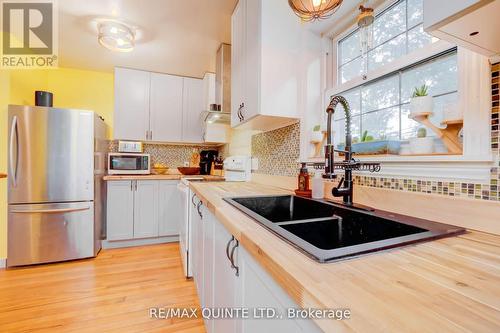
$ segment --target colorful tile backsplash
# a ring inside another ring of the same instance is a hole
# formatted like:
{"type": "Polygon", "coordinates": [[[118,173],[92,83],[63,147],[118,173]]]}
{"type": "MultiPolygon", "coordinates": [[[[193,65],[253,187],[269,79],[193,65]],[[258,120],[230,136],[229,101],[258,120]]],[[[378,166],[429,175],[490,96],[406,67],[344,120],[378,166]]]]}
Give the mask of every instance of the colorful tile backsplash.
{"type": "Polygon", "coordinates": [[[257,158],[259,162],[259,166],[258,173],[286,176],[297,176],[300,142],[300,124],[297,123],[286,127],[271,131],[257,134],[252,136],[252,157],[257,158]]]}
{"type": "MultiPolygon", "coordinates": [[[[204,146],[184,145],[151,144],[144,143],[144,153],[149,153],[151,156],[152,163],[162,163],[171,168],[175,168],[184,165],[184,162],[190,162],[193,150],[199,152],[202,150],[210,150],[214,149],[218,151],[217,147],[204,146]]],[[[109,152],[118,152],[118,141],[110,141],[109,152]]]]}
{"type": "MultiPolygon", "coordinates": [[[[389,178],[369,176],[355,176],[355,184],[366,186],[384,188],[405,191],[436,194],[486,200],[500,201],[500,166],[497,162],[491,168],[491,176],[489,184],[434,181],[397,178],[389,178]]],[[[265,133],[257,134],[252,137],[252,154],[259,159],[259,173],[287,176],[296,176],[298,172],[298,166],[297,161],[299,157],[300,127],[298,123],[281,129],[265,133]]],[[[491,80],[492,96],[491,137],[491,148],[495,161],[499,160],[500,154],[499,142],[500,138],[499,124],[500,96],[499,92],[500,76],[500,62],[491,66],[492,72],[491,80]]]]}

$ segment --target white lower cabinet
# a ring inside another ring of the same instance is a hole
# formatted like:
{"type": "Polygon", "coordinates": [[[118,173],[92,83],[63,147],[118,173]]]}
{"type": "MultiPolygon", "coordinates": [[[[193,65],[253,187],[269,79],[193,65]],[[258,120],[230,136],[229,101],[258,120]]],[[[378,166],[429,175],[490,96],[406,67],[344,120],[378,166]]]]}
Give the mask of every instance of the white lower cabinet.
{"type": "Polygon", "coordinates": [[[158,196],[158,204],[159,202],[158,211],[159,212],[158,219],[158,236],[168,236],[177,235],[179,232],[179,224],[182,220],[182,216],[183,203],[177,187],[178,181],[163,180],[159,181],[158,196]]]}
{"type": "Polygon", "coordinates": [[[193,234],[193,250],[189,256],[195,260],[193,274],[202,308],[221,309],[245,308],[249,310],[250,318],[246,319],[235,318],[205,320],[206,331],[210,333],[250,333],[303,332],[312,333],[321,331],[312,320],[287,319],[287,308],[298,308],[298,306],[261,266],[253,258],[224,227],[209,210],[199,203],[198,199],[194,198],[194,207],[201,212],[192,220],[193,234]],[[271,319],[253,318],[254,309],[265,309],[270,308],[282,315],[281,319],[271,319]]]}
{"type": "Polygon", "coordinates": [[[158,181],[150,180],[145,180],[143,181],[136,181],[134,196],[134,238],[141,238],[158,237],[158,192],[159,186],[158,181]]]}
{"type": "Polygon", "coordinates": [[[107,241],[120,241],[138,239],[156,238],[166,236],[173,236],[178,235],[178,225],[180,217],[181,202],[180,195],[176,188],[177,181],[165,180],[138,180],[116,181],[112,180],[107,182],[107,241]]]}
{"type": "Polygon", "coordinates": [[[133,238],[134,226],[134,200],[133,183],[130,181],[113,181],[107,183],[107,240],[113,241],[116,240],[129,239],[133,238]]]}

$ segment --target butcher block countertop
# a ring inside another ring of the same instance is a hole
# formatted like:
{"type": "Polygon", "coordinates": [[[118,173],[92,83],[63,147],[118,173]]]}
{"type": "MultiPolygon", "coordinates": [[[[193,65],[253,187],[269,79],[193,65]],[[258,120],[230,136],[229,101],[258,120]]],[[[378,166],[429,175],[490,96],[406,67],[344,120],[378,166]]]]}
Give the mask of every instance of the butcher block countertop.
{"type": "Polygon", "coordinates": [[[270,194],[285,194],[289,192],[277,188],[254,183],[239,183],[221,182],[205,183],[190,183],[191,187],[208,208],[225,226],[301,307],[308,308],[348,308],[351,312],[351,318],[346,320],[313,319],[324,332],[475,332],[500,332],[500,236],[471,231],[461,235],[365,255],[347,260],[323,264],[313,261],[229,204],[222,200],[223,197],[270,194]]]}
{"type": "Polygon", "coordinates": [[[152,174],[148,175],[107,175],[102,178],[107,181],[118,180],[177,180],[186,177],[202,177],[206,180],[215,181],[219,181],[224,180],[224,177],[219,176],[203,175],[191,175],[173,174],[169,174],[159,175],[152,174]]]}

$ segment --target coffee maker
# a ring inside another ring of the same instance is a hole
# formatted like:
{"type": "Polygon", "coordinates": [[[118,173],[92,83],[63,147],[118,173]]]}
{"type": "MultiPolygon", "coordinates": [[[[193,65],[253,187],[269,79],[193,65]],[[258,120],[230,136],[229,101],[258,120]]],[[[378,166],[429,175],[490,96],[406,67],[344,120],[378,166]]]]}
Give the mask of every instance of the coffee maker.
{"type": "Polygon", "coordinates": [[[200,153],[200,165],[199,163],[200,169],[200,174],[203,175],[209,175],[211,171],[212,164],[217,157],[218,157],[218,151],[216,150],[202,150],[200,153]]]}

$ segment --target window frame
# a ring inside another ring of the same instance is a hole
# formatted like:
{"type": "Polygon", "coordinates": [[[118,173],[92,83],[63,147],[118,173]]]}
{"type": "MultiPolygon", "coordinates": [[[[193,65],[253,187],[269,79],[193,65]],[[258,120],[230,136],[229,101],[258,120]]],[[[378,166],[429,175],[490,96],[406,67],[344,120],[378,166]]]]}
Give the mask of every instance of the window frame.
{"type": "MultiPolygon", "coordinates": [[[[338,42],[351,34],[358,28],[355,23],[334,37],[327,37],[331,56],[330,63],[331,87],[325,90],[323,102],[323,112],[330,100],[330,96],[337,95],[390,74],[415,65],[444,53],[457,49],[458,85],[458,104],[464,116],[464,147],[462,155],[409,156],[391,156],[369,157],[357,156],[359,160],[378,162],[382,164],[382,171],[375,176],[388,176],[413,178],[462,180],[466,181],[489,182],[491,164],[495,161],[491,149],[491,132],[489,125],[491,114],[490,105],[491,101],[490,76],[491,75],[488,58],[443,40],[439,40],[420,49],[410,52],[391,62],[367,73],[363,76],[359,76],[339,85],[339,51],[338,42]],[[473,137],[472,133],[477,136],[481,133],[480,137],[473,137]]],[[[388,0],[375,9],[375,15],[378,15],[400,1],[388,0]]],[[[322,112],[322,122],[326,124],[326,114],[322,112]]]]}
{"type": "MultiPolygon", "coordinates": [[[[402,68],[398,70],[379,77],[375,79],[363,83],[348,90],[342,91],[345,93],[358,89],[360,94],[359,98],[362,100],[363,87],[390,78],[396,78],[398,82],[398,102],[397,104],[377,109],[366,111],[363,110],[361,101],[360,100],[361,109],[359,113],[352,116],[353,118],[360,116],[360,134],[364,132],[363,123],[363,117],[372,113],[379,112],[389,109],[398,108],[399,118],[398,140],[408,140],[402,138],[402,118],[403,106],[407,106],[411,102],[403,102],[402,97],[402,77],[404,73],[412,69],[452,55],[458,56],[457,47],[455,47],[431,57],[402,68]]],[[[448,91],[444,93],[437,94],[432,96],[434,98],[450,95],[456,93],[458,96],[458,86],[456,90],[448,91]]],[[[333,122],[345,119],[345,117],[342,113],[338,118],[332,120],[333,122]]]]}

